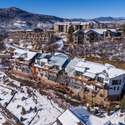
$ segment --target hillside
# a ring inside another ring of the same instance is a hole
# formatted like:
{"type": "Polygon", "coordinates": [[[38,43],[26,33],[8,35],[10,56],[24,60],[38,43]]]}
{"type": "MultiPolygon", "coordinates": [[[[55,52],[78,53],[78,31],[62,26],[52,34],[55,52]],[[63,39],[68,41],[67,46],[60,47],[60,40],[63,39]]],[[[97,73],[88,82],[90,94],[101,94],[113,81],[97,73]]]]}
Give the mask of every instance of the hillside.
{"type": "Polygon", "coordinates": [[[50,22],[48,23],[53,23],[57,21],[61,21],[61,22],[65,20],[62,18],[57,17],[53,16],[38,14],[34,14],[20,9],[15,7],[10,7],[12,8],[6,8],[0,9],[0,25],[1,23],[4,24],[8,24],[8,23],[10,24],[14,22],[16,20],[23,20],[28,22],[32,24],[32,23],[36,23],[41,22],[46,23],[50,22]]]}
{"type": "Polygon", "coordinates": [[[54,16],[41,14],[36,14],[29,12],[26,11],[15,7],[11,7],[9,8],[1,8],[0,11],[0,25],[5,26],[9,26],[7,25],[13,26],[10,24],[12,24],[16,21],[18,20],[25,21],[30,24],[33,25],[40,23],[38,22],[43,23],[50,23],[52,24],[56,22],[71,21],[86,21],[93,20],[101,22],[102,21],[115,22],[113,21],[122,22],[120,21],[125,22],[125,18],[121,18],[107,17],[100,17],[92,19],[76,18],[70,19],[62,18],[54,16]]]}

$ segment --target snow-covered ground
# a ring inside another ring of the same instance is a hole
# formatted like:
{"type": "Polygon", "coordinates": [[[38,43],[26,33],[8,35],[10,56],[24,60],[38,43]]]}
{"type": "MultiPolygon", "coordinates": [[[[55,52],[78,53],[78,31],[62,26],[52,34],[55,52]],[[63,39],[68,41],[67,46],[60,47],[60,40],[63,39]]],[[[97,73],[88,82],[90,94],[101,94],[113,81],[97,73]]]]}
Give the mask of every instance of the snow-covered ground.
{"type": "Polygon", "coordinates": [[[10,98],[11,100],[12,94],[12,90],[8,89],[4,87],[0,86],[0,102],[4,107],[8,101],[9,103],[10,98]]]}
{"type": "MultiPolygon", "coordinates": [[[[24,86],[20,86],[20,83],[9,78],[10,79],[6,81],[8,82],[2,82],[2,80],[1,79],[0,86],[0,104],[1,104],[5,107],[8,102],[10,101],[11,102],[7,105],[7,109],[19,119],[24,125],[28,125],[30,122],[30,125],[41,125],[52,124],[63,111],[63,109],[59,108],[59,106],[53,102],[54,101],[48,99],[47,96],[42,95],[35,89],[28,87],[24,86]],[[15,96],[14,94],[15,92],[15,96]]],[[[0,114],[0,118],[2,118],[1,116],[0,114]]],[[[0,125],[2,125],[1,123],[0,121],[0,125]]]]}
{"type": "Polygon", "coordinates": [[[111,122],[111,125],[119,125],[119,123],[121,123],[125,124],[125,113],[123,113],[123,114],[119,111],[118,111],[114,113],[110,116],[109,117],[106,113],[105,117],[101,118],[98,117],[93,115],[90,115],[89,119],[91,123],[91,125],[110,125],[111,122]],[[120,115],[122,114],[122,116],[120,115]]]}
{"type": "Polygon", "coordinates": [[[63,39],[60,40],[55,43],[58,45],[58,49],[56,50],[62,50],[64,46],[64,42],[63,39]]]}
{"type": "Polygon", "coordinates": [[[57,105],[52,102],[52,105],[50,100],[48,100],[46,96],[43,96],[36,91],[31,88],[25,87],[21,87],[21,90],[19,87],[18,92],[15,96],[12,101],[7,108],[15,115],[26,125],[32,120],[35,115],[36,115],[32,123],[32,125],[43,125],[48,124],[55,121],[58,116],[59,116],[63,110],[58,107],[57,105]],[[56,105],[57,109],[55,107],[56,105]],[[61,112],[59,112],[60,110],[61,112]]]}
{"type": "Polygon", "coordinates": [[[6,118],[4,117],[2,113],[0,113],[0,125],[1,125],[6,122],[6,118]]]}

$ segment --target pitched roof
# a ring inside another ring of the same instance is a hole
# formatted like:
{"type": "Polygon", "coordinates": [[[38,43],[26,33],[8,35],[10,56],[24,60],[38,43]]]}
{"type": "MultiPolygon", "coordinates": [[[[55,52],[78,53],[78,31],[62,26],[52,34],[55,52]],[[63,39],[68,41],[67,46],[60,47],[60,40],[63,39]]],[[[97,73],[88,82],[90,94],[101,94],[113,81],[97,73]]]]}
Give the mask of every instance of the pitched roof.
{"type": "Polygon", "coordinates": [[[24,60],[28,61],[32,59],[32,58],[38,53],[27,50],[22,49],[14,47],[15,49],[14,53],[15,52],[14,58],[20,58],[20,57],[24,58],[24,60]]]}
{"type": "Polygon", "coordinates": [[[108,31],[108,30],[112,32],[116,32],[116,29],[89,29],[91,30],[86,30],[83,32],[87,33],[91,31],[95,31],[93,32],[97,33],[101,35],[105,33],[104,32],[108,31]]]}
{"type": "Polygon", "coordinates": [[[107,74],[109,78],[113,78],[119,76],[123,74],[125,74],[125,70],[119,69],[112,65],[108,64],[101,64],[97,63],[84,60],[84,59],[75,58],[71,61],[72,62],[68,64],[67,69],[68,69],[67,72],[71,67],[72,69],[73,70],[78,71],[82,73],[83,73],[84,76],[89,76],[87,77],[93,78],[98,74],[102,73],[106,73],[107,74]],[[76,63],[73,63],[74,62],[76,63]]]}
{"type": "Polygon", "coordinates": [[[116,124],[114,125],[119,125],[120,121],[122,123],[124,123],[124,116],[122,117],[120,117],[120,111],[115,112],[113,115],[109,116],[108,117],[105,113],[106,116],[102,118],[96,116],[87,111],[86,109],[81,106],[77,107],[72,107],[64,112],[58,119],[62,124],[63,125],[78,125],[79,122],[84,125],[112,125],[116,124]]]}

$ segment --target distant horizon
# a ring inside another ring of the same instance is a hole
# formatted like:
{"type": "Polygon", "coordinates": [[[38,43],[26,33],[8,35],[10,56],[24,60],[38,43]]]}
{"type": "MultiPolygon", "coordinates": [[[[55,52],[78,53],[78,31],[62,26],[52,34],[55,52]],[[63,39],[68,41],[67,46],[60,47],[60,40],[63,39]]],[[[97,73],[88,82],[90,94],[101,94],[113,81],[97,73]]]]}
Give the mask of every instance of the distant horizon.
{"type": "MultiPolygon", "coordinates": [[[[111,16],[103,16],[91,18],[85,18],[77,17],[71,18],[58,16],[50,14],[49,14],[49,16],[53,16],[66,19],[78,19],[89,20],[97,18],[104,18],[102,17],[106,18],[105,17],[109,18],[107,17],[111,18],[109,17],[114,18],[122,18],[120,19],[124,18],[125,20],[125,15],[124,17],[120,17],[116,16],[115,17],[111,16]]],[[[48,15],[48,14],[43,13],[39,13],[35,12],[37,13],[29,11],[22,8],[20,8],[15,6],[11,6],[9,7],[1,7],[0,9],[6,9],[13,8],[17,8],[25,11],[33,14],[37,14],[44,15],[48,15]]]]}
{"type": "Polygon", "coordinates": [[[121,18],[125,18],[125,7],[124,9],[125,1],[123,0],[59,0],[37,0],[37,2],[34,0],[1,0],[0,7],[1,8],[7,8],[14,7],[19,8],[24,10],[35,14],[39,14],[50,15],[62,18],[75,19],[92,19],[100,17],[106,17],[121,18]]]}

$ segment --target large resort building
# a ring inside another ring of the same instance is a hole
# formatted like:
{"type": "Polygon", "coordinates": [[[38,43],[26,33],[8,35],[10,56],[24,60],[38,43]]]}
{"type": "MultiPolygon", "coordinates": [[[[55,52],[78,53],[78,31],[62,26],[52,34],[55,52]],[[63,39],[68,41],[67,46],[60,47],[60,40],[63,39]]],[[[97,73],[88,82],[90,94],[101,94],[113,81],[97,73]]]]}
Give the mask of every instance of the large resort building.
{"type": "Polygon", "coordinates": [[[88,79],[88,81],[93,81],[93,83],[92,83],[90,88],[90,86],[87,88],[93,90],[91,91],[96,91],[96,92],[100,90],[99,88],[103,88],[107,90],[107,95],[111,97],[115,96],[114,97],[121,95],[123,89],[125,84],[125,70],[122,70],[117,68],[112,65],[108,64],[101,64],[88,61],[87,61],[84,59],[74,58],[74,59],[70,61],[70,62],[66,68],[67,75],[73,78],[72,81],[73,79],[72,85],[77,83],[77,81],[74,81],[76,77],[80,80],[82,81],[83,79],[84,84],[82,87],[84,86],[85,87],[81,89],[85,89],[86,86],[88,86],[84,81],[86,79],[88,79]]]}
{"type": "Polygon", "coordinates": [[[122,34],[121,32],[116,30],[117,29],[91,29],[87,30],[78,30],[73,33],[73,40],[74,44],[79,44],[90,43],[104,41],[108,40],[109,41],[114,41],[122,39],[122,34]]]}
{"type": "Polygon", "coordinates": [[[19,77],[28,78],[39,82],[43,81],[43,78],[55,83],[61,86],[64,86],[71,90],[74,94],[84,102],[91,103],[91,105],[98,105],[109,106],[109,101],[114,100],[118,100],[122,97],[122,93],[125,85],[125,70],[119,69],[112,65],[108,64],[101,64],[88,61],[84,59],[75,57],[71,59],[67,54],[65,54],[61,51],[58,52],[57,50],[53,51],[39,51],[44,49],[42,47],[37,49],[37,48],[46,44],[44,43],[48,43],[55,34],[55,32],[62,33],[67,33],[70,25],[74,27],[75,31],[73,33],[73,44],[81,44],[93,42],[97,42],[103,39],[108,39],[116,37],[120,37],[122,35],[115,29],[105,29],[107,28],[99,29],[104,26],[100,23],[93,21],[88,22],[74,22],[71,24],[70,22],[58,23],[54,24],[54,31],[56,32],[50,31],[46,32],[38,30],[32,31],[18,31],[10,32],[9,39],[13,40],[11,48],[13,48],[12,55],[13,53],[12,66],[12,73],[19,77]],[[12,47],[15,46],[13,43],[20,44],[22,43],[27,44],[31,43],[31,47],[37,45],[34,49],[29,49],[25,47],[22,47],[23,49],[16,47],[12,47]]]}
{"type": "Polygon", "coordinates": [[[118,29],[111,28],[107,28],[105,24],[97,22],[98,21],[90,21],[86,22],[63,22],[55,23],[54,26],[54,30],[55,34],[58,34],[60,36],[67,36],[68,38],[68,32],[71,27],[71,25],[74,31],[72,35],[73,39],[73,43],[76,44],[80,44],[96,42],[108,40],[111,41],[116,41],[121,40],[122,36],[122,32],[117,30],[118,29]]]}
{"type": "MultiPolygon", "coordinates": [[[[43,31],[42,29],[28,30],[25,31],[25,30],[10,31],[8,35],[8,39],[12,41],[12,43],[14,43],[18,45],[21,45],[26,48],[28,46],[31,48],[35,49],[33,50],[38,50],[43,49],[43,48],[46,43],[50,43],[54,40],[51,40],[56,38],[58,39],[63,38],[64,44],[67,44],[68,42],[68,34],[67,34],[71,25],[74,27],[74,31],[72,35],[73,40],[73,44],[80,44],[97,42],[107,40],[112,41],[117,40],[117,41],[121,39],[123,34],[115,29],[111,29],[105,28],[105,25],[95,21],[89,21],[87,22],[65,22],[55,23],[54,26],[54,30],[48,31],[43,31]]],[[[54,42],[56,42],[55,40],[54,42]]]]}
{"type": "Polygon", "coordinates": [[[39,29],[37,31],[37,29],[35,30],[21,31],[10,31],[9,34],[8,39],[11,40],[12,40],[12,42],[19,45],[23,43],[26,44],[24,45],[31,44],[36,49],[40,47],[44,44],[48,42],[50,42],[50,40],[54,34],[53,31],[48,31],[46,32],[39,29]]]}
{"type": "Polygon", "coordinates": [[[108,64],[101,64],[87,61],[84,59],[78,58],[70,59],[67,54],[57,52],[53,53],[41,53],[33,52],[16,48],[14,48],[14,54],[12,62],[12,73],[13,73],[17,76],[25,78],[34,79],[38,81],[40,81],[44,78],[62,86],[62,85],[72,90],[75,95],[78,96],[83,100],[89,103],[96,105],[96,104],[105,106],[109,105],[108,101],[111,100],[119,100],[121,97],[125,84],[125,70],[123,70],[119,69],[112,65],[108,64]]]}
{"type": "Polygon", "coordinates": [[[69,29],[70,26],[72,25],[73,26],[75,31],[78,30],[84,29],[85,30],[96,28],[105,28],[105,25],[96,21],[89,21],[85,22],[59,22],[54,24],[54,31],[57,32],[67,33],[69,29]]]}

